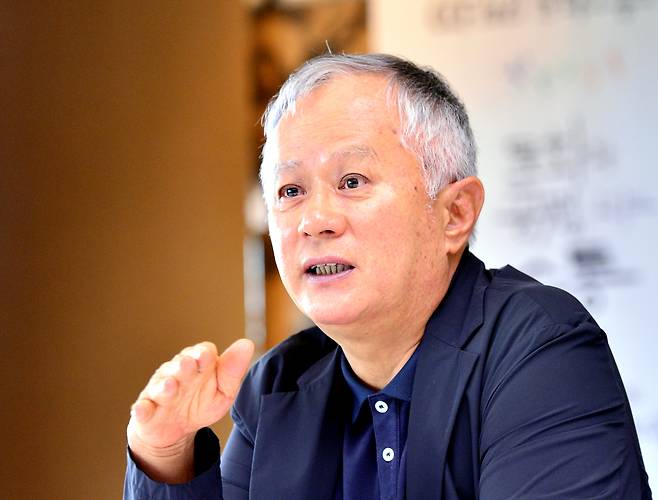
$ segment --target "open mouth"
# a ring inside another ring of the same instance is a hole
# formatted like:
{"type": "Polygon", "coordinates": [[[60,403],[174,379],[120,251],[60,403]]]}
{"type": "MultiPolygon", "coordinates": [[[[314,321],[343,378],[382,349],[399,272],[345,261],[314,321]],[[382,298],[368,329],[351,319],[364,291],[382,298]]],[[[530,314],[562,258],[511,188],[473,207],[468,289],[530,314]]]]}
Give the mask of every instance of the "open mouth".
{"type": "Polygon", "coordinates": [[[336,274],[353,269],[354,267],[346,264],[330,263],[320,264],[310,266],[305,272],[312,275],[332,275],[336,274]]]}

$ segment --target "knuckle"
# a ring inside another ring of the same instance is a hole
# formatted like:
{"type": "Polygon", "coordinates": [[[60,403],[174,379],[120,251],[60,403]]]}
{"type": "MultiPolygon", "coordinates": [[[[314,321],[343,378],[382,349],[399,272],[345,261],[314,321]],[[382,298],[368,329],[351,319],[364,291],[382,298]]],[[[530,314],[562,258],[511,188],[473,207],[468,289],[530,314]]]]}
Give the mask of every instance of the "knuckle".
{"type": "Polygon", "coordinates": [[[181,350],[179,354],[180,355],[190,355],[194,350],[196,346],[187,346],[181,350]]]}
{"type": "Polygon", "coordinates": [[[182,355],[178,360],[178,364],[181,370],[189,370],[193,368],[196,369],[196,360],[190,356],[186,355],[182,355]]]}
{"type": "Polygon", "coordinates": [[[211,342],[207,341],[203,341],[203,342],[196,344],[198,345],[196,346],[205,351],[209,351],[213,354],[217,354],[217,348],[215,344],[211,342]]]}
{"type": "Polygon", "coordinates": [[[176,374],[177,370],[177,363],[173,361],[168,361],[162,364],[158,370],[159,375],[163,377],[171,376],[176,374]]]}
{"type": "Polygon", "coordinates": [[[196,345],[187,347],[181,351],[180,355],[194,358],[192,359],[198,360],[202,356],[205,351],[203,347],[198,344],[196,345]]]}

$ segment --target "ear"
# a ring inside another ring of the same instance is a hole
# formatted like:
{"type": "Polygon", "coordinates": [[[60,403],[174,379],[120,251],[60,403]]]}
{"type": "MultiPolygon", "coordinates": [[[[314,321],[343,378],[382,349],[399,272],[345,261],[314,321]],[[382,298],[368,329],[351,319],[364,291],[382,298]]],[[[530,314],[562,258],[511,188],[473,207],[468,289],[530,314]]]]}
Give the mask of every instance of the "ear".
{"type": "Polygon", "coordinates": [[[448,185],[440,194],[441,201],[447,215],[444,232],[447,254],[459,254],[467,244],[478,218],[484,202],[484,187],[478,178],[471,176],[448,185]]]}

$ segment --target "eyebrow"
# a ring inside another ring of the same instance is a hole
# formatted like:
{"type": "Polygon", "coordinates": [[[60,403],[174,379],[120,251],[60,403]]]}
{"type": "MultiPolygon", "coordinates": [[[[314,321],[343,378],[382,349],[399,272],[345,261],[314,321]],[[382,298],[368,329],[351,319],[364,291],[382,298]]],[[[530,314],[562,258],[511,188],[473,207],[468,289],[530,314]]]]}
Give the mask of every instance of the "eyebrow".
{"type": "Polygon", "coordinates": [[[330,159],[351,157],[353,156],[363,158],[371,158],[376,159],[378,157],[374,149],[369,146],[365,145],[350,145],[345,148],[337,150],[330,155],[330,159]]]}
{"type": "Polygon", "coordinates": [[[284,170],[297,169],[301,164],[301,162],[294,160],[287,160],[289,161],[278,162],[274,165],[273,170],[273,174],[276,174],[284,170]]]}
{"type": "MultiPolygon", "coordinates": [[[[369,146],[365,145],[349,145],[349,146],[336,150],[330,154],[328,160],[330,161],[338,159],[343,160],[351,157],[362,158],[366,158],[379,159],[376,151],[369,146]]],[[[286,160],[288,161],[279,162],[274,165],[273,171],[274,175],[282,171],[291,169],[292,170],[296,169],[301,166],[302,162],[295,160],[286,160]]]]}

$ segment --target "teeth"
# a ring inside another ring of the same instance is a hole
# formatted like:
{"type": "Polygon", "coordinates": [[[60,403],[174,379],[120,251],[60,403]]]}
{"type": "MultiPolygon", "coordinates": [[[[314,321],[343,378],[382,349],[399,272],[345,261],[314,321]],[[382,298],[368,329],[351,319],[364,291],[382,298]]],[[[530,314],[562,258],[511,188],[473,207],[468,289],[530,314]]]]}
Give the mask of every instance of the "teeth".
{"type": "Polygon", "coordinates": [[[327,275],[336,274],[348,270],[349,266],[342,264],[330,263],[325,264],[319,264],[312,267],[311,270],[317,275],[327,275]]]}

